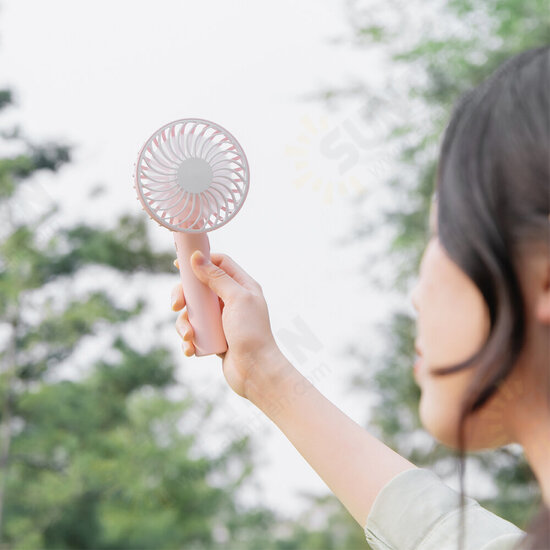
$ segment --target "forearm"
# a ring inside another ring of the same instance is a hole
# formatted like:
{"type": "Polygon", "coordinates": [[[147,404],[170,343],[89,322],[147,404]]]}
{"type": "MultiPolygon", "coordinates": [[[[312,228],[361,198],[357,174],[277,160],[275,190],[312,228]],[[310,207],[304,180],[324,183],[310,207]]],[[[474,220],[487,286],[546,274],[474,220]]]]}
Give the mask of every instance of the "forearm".
{"type": "Polygon", "coordinates": [[[248,383],[246,396],[271,419],[318,474],[355,519],[363,528],[375,498],[383,486],[398,473],[415,466],[362,428],[327,399],[279,353],[267,360],[271,364],[264,364],[255,369],[256,373],[248,383]]]}

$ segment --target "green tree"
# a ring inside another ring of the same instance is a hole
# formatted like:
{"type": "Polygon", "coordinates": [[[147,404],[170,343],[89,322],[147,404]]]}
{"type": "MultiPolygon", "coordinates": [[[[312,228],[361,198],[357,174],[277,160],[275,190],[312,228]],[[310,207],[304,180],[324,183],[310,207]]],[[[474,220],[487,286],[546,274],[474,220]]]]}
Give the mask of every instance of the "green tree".
{"type": "MultiPolygon", "coordinates": [[[[391,76],[399,75],[408,90],[408,97],[402,97],[389,80],[384,98],[364,94],[364,99],[385,109],[394,109],[396,104],[404,106],[408,116],[391,118],[378,111],[373,114],[390,121],[386,126],[387,134],[380,137],[396,144],[399,153],[393,169],[379,184],[389,186],[395,199],[395,208],[384,212],[384,228],[390,227],[393,232],[389,246],[395,277],[378,284],[385,290],[399,291],[406,300],[419,267],[420,258],[428,239],[427,223],[438,155],[438,147],[452,106],[462,93],[478,84],[506,59],[521,51],[550,43],[550,13],[547,2],[536,0],[487,0],[480,2],[465,0],[446,0],[438,7],[415,1],[394,0],[387,3],[348,1],[353,40],[360,47],[381,47],[395,69],[391,76]]],[[[353,386],[376,393],[379,399],[372,411],[369,428],[400,453],[418,465],[431,467],[445,479],[456,471],[456,455],[426,436],[418,417],[419,390],[414,381],[411,366],[414,349],[415,325],[408,311],[395,311],[385,328],[387,354],[378,359],[375,376],[357,375],[353,386]]],[[[540,493],[531,470],[517,447],[508,446],[494,452],[467,453],[467,468],[475,467],[495,483],[497,491],[493,498],[471,495],[489,509],[524,528],[540,501],[540,493]]],[[[356,233],[352,240],[366,239],[368,234],[380,237],[373,221],[358,216],[356,233]]],[[[358,357],[366,359],[368,354],[363,350],[356,350],[358,357]]]]}
{"type": "MultiPolygon", "coordinates": [[[[187,388],[182,399],[170,398],[167,391],[175,386],[175,361],[167,349],[155,345],[140,351],[123,333],[128,324],[148,313],[147,303],[138,300],[128,307],[104,290],[103,275],[115,276],[119,287],[131,285],[133,273],[142,272],[154,275],[172,267],[173,254],[153,251],[146,230],[148,222],[144,215],[120,217],[112,230],[83,224],[63,227],[56,218],[56,204],[42,212],[37,204],[25,203],[24,186],[30,184],[31,196],[48,195],[33,178],[40,170],[55,173],[70,160],[70,148],[54,144],[34,145],[17,128],[2,131],[3,150],[16,152],[0,156],[0,337],[3,345],[0,352],[0,547],[8,549],[146,549],[267,548],[289,538],[290,528],[279,536],[272,530],[279,520],[266,508],[249,509],[240,504],[240,488],[253,472],[253,452],[248,436],[227,434],[220,451],[201,451],[200,439],[215,409],[211,399],[198,398],[187,388]],[[102,359],[78,368],[77,354],[85,340],[108,339],[102,359]],[[77,283],[93,266],[99,289],[79,292],[77,283]],[[62,373],[63,366],[71,372],[70,378],[62,373]]],[[[0,91],[0,109],[11,105],[10,91],[0,91]]]]}
{"type": "MultiPolygon", "coordinates": [[[[376,144],[387,143],[390,154],[378,161],[389,170],[379,170],[377,185],[390,190],[394,206],[378,213],[375,219],[365,216],[361,201],[371,199],[367,193],[355,200],[357,212],[353,234],[339,242],[354,244],[372,239],[385,241],[388,254],[383,259],[368,255],[361,271],[382,291],[400,294],[404,303],[408,300],[428,238],[428,221],[440,140],[454,104],[461,94],[478,84],[506,59],[522,51],[550,43],[550,11],[545,0],[481,0],[445,0],[437,5],[416,0],[346,0],[350,34],[334,41],[352,43],[358,48],[379,50],[387,61],[388,73],[383,95],[366,85],[334,83],[310,96],[327,104],[345,105],[349,98],[360,99],[365,108],[356,116],[381,131],[376,144]],[[384,280],[376,276],[377,263],[391,261],[393,277],[385,270],[384,280]]],[[[458,468],[456,454],[434,441],[421,426],[418,413],[420,393],[412,374],[414,352],[415,322],[408,310],[398,309],[380,328],[386,351],[378,358],[369,350],[353,344],[349,351],[362,365],[369,364],[369,372],[357,372],[350,380],[350,391],[370,392],[378,398],[367,414],[366,428],[417,465],[430,467],[444,479],[453,476],[458,468]]],[[[526,460],[516,445],[489,452],[467,453],[467,471],[474,470],[494,483],[496,490],[494,497],[470,494],[488,509],[524,528],[540,503],[540,490],[526,460]]],[[[332,495],[326,499],[334,507],[326,521],[334,529],[347,530],[352,538],[358,527],[332,495]]],[[[350,539],[349,546],[338,546],[351,549],[367,547],[365,540],[350,539]]]]}

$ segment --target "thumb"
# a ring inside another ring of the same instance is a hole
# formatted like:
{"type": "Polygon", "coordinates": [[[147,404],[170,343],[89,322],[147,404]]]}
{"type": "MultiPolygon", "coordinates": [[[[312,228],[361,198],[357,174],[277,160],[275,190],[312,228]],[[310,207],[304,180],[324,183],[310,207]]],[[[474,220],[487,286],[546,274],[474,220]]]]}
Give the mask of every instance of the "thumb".
{"type": "Polygon", "coordinates": [[[196,250],[191,256],[190,263],[194,273],[200,281],[206,284],[226,303],[233,299],[242,291],[242,287],[226,272],[223,269],[216,265],[200,251],[196,250]]]}

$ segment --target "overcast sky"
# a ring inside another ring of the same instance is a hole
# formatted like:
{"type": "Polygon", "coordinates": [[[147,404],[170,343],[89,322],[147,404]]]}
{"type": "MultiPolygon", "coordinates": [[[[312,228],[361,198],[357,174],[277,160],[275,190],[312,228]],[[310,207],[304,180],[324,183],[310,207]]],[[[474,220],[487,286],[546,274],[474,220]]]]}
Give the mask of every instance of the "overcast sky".
{"type": "MultiPolygon", "coordinates": [[[[123,212],[136,213],[137,205],[132,186],[132,168],[140,146],[159,127],[177,118],[200,117],[216,121],[235,135],[247,153],[251,171],[250,194],[238,215],[222,229],[209,233],[212,250],[229,254],[261,283],[268,303],[274,332],[288,358],[305,374],[317,373],[314,383],[345,412],[362,424],[368,397],[352,399],[345,390],[344,379],[357,366],[342,350],[350,344],[378,350],[374,326],[388,314],[388,298],[368,286],[360,269],[362,246],[341,247],[336,241],[349,234],[355,212],[353,205],[360,193],[367,196],[367,207],[376,212],[380,169],[354,160],[353,144],[343,136],[350,123],[358,125],[360,103],[351,101],[334,111],[302,97],[325,87],[335,88],[357,80],[375,88],[384,68],[376,51],[360,51],[347,44],[334,45],[332,38],[350,33],[342,0],[281,0],[274,2],[212,0],[208,1],[0,0],[0,85],[14,89],[17,105],[2,122],[19,122],[27,135],[36,141],[60,141],[74,146],[74,162],[53,178],[46,173],[36,177],[44,196],[62,202],[64,223],[82,220],[109,225],[123,212]],[[301,356],[288,347],[288,332],[298,331],[305,326],[321,344],[301,356]],[[332,136],[345,148],[330,158],[319,144],[332,136]],[[104,184],[108,191],[91,204],[87,194],[96,184],[104,184]]],[[[267,503],[287,512],[302,508],[298,490],[326,492],[326,488],[289,442],[247,402],[226,388],[218,357],[183,359],[175,331],[170,328],[148,337],[172,345],[181,358],[180,383],[193,385],[200,395],[220,394],[220,411],[230,411],[237,431],[253,434],[262,464],[257,472],[267,503]]],[[[167,266],[167,276],[139,282],[139,290],[155,303],[154,314],[176,318],[169,311],[169,291],[179,278],[167,266]]],[[[151,223],[151,234],[160,249],[170,250],[173,241],[168,231],[151,223]]],[[[206,447],[210,438],[206,427],[202,434],[206,447]]]]}

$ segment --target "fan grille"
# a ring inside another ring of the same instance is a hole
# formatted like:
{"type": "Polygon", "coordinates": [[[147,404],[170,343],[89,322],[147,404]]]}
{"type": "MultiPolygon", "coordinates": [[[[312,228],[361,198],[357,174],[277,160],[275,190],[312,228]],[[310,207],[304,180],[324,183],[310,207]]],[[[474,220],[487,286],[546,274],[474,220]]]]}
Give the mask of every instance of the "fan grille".
{"type": "Polygon", "coordinates": [[[152,135],[139,153],[135,173],[135,185],[138,196],[145,209],[154,220],[173,231],[192,232],[207,232],[222,226],[238,212],[247,195],[249,183],[249,168],[245,154],[237,140],[226,130],[217,124],[201,119],[181,119],[165,125],[152,135]]]}

